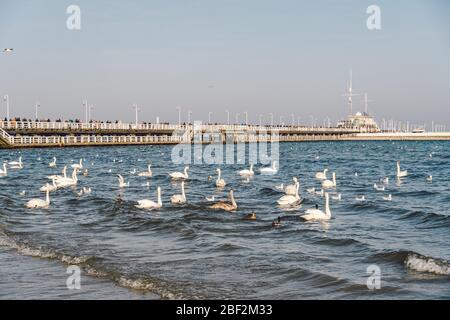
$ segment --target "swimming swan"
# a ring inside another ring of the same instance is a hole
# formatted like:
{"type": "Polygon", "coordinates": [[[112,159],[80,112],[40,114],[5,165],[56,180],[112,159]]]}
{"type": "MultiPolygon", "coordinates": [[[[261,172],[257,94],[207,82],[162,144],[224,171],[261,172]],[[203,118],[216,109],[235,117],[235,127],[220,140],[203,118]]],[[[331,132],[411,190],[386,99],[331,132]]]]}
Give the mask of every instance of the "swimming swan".
{"type": "Polygon", "coordinates": [[[270,167],[261,168],[260,171],[261,174],[267,174],[265,175],[275,174],[279,171],[278,170],[276,167],[276,161],[273,161],[272,164],[272,166],[270,167]]]}
{"type": "Polygon", "coordinates": [[[22,166],[23,162],[22,164],[22,157],[20,156],[18,160],[19,161],[13,161],[9,162],[9,165],[12,166],[22,166]]]}
{"type": "Polygon", "coordinates": [[[182,193],[180,194],[173,195],[171,198],[171,203],[174,204],[182,204],[186,203],[186,198],[184,185],[184,181],[182,182],[181,183],[181,189],[182,193]]]}
{"type": "Polygon", "coordinates": [[[138,173],[138,176],[145,177],[152,177],[151,163],[150,165],[149,163],[147,171],[145,171],[138,173]]]}
{"type": "Polygon", "coordinates": [[[184,168],[184,172],[175,172],[169,173],[169,176],[173,179],[188,179],[188,174],[189,166],[187,166],[184,168]]]}
{"type": "Polygon", "coordinates": [[[232,191],[231,189],[229,194],[231,203],[232,204],[221,201],[210,206],[209,207],[209,208],[214,209],[221,209],[229,212],[234,211],[237,209],[237,203],[235,202],[233,190],[232,191]]]}
{"type": "Polygon", "coordinates": [[[390,194],[387,196],[383,196],[383,200],[388,201],[392,201],[392,195],[390,194]]]}
{"type": "Polygon", "coordinates": [[[218,174],[218,176],[216,182],[216,187],[220,187],[219,188],[226,186],[226,183],[224,179],[221,179],[221,172],[220,168],[217,168],[216,170],[218,174]]]}
{"type": "Polygon", "coordinates": [[[280,206],[288,206],[295,205],[299,203],[300,203],[301,199],[299,195],[299,188],[300,184],[297,180],[296,185],[296,191],[295,195],[289,194],[290,195],[286,195],[280,198],[277,202],[280,206]]]}
{"type": "Polygon", "coordinates": [[[378,186],[375,182],[374,186],[373,186],[376,191],[385,191],[385,186],[378,186]]]}
{"type": "Polygon", "coordinates": [[[49,163],[49,167],[52,168],[56,167],[56,157],[53,157],[53,161],[49,163]]]}
{"type": "Polygon", "coordinates": [[[327,178],[326,174],[328,171],[328,169],[324,169],[324,171],[322,172],[318,172],[315,174],[315,178],[319,180],[326,180],[327,178]]]}
{"type": "Polygon", "coordinates": [[[342,199],[341,193],[338,193],[338,194],[331,197],[332,199],[337,201],[341,201],[342,199]]]}
{"type": "Polygon", "coordinates": [[[397,176],[398,178],[405,177],[409,174],[408,173],[405,169],[405,171],[401,171],[400,166],[400,161],[397,161],[397,176]]]}
{"type": "Polygon", "coordinates": [[[48,183],[40,188],[40,191],[45,192],[48,190],[50,192],[57,190],[58,187],[57,186],[55,181],[57,180],[53,179],[52,180],[52,185],[51,185],[48,183]]]}
{"type": "Polygon", "coordinates": [[[426,179],[428,183],[429,182],[432,182],[433,180],[433,179],[432,175],[428,175],[426,179]]]}
{"type": "Polygon", "coordinates": [[[293,182],[295,183],[287,186],[286,187],[284,191],[285,191],[286,195],[296,195],[297,193],[297,187],[298,179],[295,177],[293,177],[293,182]]]}
{"type": "Polygon", "coordinates": [[[332,180],[324,180],[322,183],[322,187],[323,189],[327,189],[336,187],[336,175],[334,171],[332,175],[332,180]]]}
{"type": "Polygon", "coordinates": [[[151,200],[146,199],[140,200],[139,199],[136,206],[135,204],[135,207],[143,209],[154,209],[161,208],[162,206],[161,193],[161,189],[158,185],[157,190],[157,202],[155,202],[151,200]]]}
{"type": "Polygon", "coordinates": [[[78,182],[78,176],[77,178],[78,169],[74,168],[72,174],[71,178],[67,178],[56,179],[56,184],[58,188],[62,188],[76,185],[78,182]]]}
{"type": "Polygon", "coordinates": [[[246,169],[239,171],[239,175],[242,176],[246,177],[251,176],[255,175],[254,174],[253,168],[253,164],[250,164],[250,169],[246,169]]]}
{"type": "Polygon", "coordinates": [[[319,209],[309,209],[304,213],[306,214],[300,217],[307,221],[320,220],[330,220],[331,218],[331,213],[329,205],[329,194],[325,192],[325,212],[319,209]]]}
{"type": "Polygon", "coordinates": [[[123,175],[122,177],[119,173],[118,175],[119,185],[120,188],[129,187],[129,182],[124,183],[126,182],[125,181],[123,177],[123,175]]]}
{"type": "Polygon", "coordinates": [[[80,159],[78,164],[73,164],[72,163],[71,168],[76,169],[74,168],[78,169],[82,169],[83,167],[82,161],[84,160],[80,159]]]}
{"type": "Polygon", "coordinates": [[[0,175],[5,176],[7,175],[7,167],[6,163],[3,163],[3,170],[0,169],[0,175]]]}
{"type": "Polygon", "coordinates": [[[62,175],[51,175],[46,177],[51,180],[54,179],[58,180],[59,179],[67,178],[67,166],[64,166],[62,170],[62,175]]]}
{"type": "Polygon", "coordinates": [[[39,199],[32,199],[27,202],[26,205],[27,208],[47,208],[49,205],[50,203],[49,192],[47,189],[46,194],[46,198],[45,200],[39,199]]]}

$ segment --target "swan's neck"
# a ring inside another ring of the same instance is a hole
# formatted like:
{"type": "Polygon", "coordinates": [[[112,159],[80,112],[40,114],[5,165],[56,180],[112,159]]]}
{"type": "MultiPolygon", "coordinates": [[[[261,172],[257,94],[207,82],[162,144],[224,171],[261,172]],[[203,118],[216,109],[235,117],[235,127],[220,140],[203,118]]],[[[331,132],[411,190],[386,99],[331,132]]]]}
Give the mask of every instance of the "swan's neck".
{"type": "Polygon", "coordinates": [[[336,176],[337,175],[333,174],[333,183],[335,187],[336,185],[336,176]]]}
{"type": "Polygon", "coordinates": [[[234,198],[234,195],[231,191],[230,195],[231,201],[233,207],[237,208],[237,205],[234,198]]]}
{"type": "Polygon", "coordinates": [[[250,167],[250,172],[253,172],[253,164],[251,164],[250,167]]]}
{"type": "Polygon", "coordinates": [[[159,206],[163,205],[162,204],[161,196],[161,192],[160,188],[158,188],[157,193],[157,201],[159,206]]]}
{"type": "Polygon", "coordinates": [[[187,176],[188,175],[187,171],[188,173],[188,169],[186,166],[184,170],[184,175],[187,176]]]}
{"type": "Polygon", "coordinates": [[[150,174],[151,170],[151,165],[148,165],[148,171],[150,174]]]}
{"type": "Polygon", "coordinates": [[[217,183],[218,181],[219,183],[221,176],[221,171],[219,168],[218,173],[217,183]]]}
{"type": "Polygon", "coordinates": [[[63,172],[63,177],[66,178],[67,177],[67,173],[66,170],[67,172],[67,167],[65,166],[64,165],[63,172]]]}
{"type": "Polygon", "coordinates": [[[330,217],[331,217],[331,212],[329,206],[329,196],[330,195],[326,194],[325,199],[325,214],[330,217]]]}
{"type": "Polygon", "coordinates": [[[186,198],[184,184],[183,182],[181,186],[182,192],[182,197],[185,199],[186,198]]]}
{"type": "Polygon", "coordinates": [[[49,194],[49,190],[47,188],[46,195],[46,203],[49,204],[50,202],[49,194]]]}

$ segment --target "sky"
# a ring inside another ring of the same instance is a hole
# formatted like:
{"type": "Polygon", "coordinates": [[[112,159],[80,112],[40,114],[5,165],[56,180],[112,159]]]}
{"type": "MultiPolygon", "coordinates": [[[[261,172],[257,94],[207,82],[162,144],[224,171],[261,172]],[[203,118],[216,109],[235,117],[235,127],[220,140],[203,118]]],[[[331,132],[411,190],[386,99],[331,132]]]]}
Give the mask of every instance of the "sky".
{"type": "MultiPolygon", "coordinates": [[[[348,89],[349,69],[353,69],[353,91],[362,94],[367,93],[370,99],[369,110],[380,123],[382,118],[421,123],[434,122],[450,126],[450,2],[445,0],[370,0],[151,0],[143,1],[89,0],[0,0],[0,48],[14,47],[14,53],[0,53],[0,95],[9,94],[11,116],[34,118],[36,100],[40,102],[39,116],[47,118],[84,118],[83,98],[93,105],[92,119],[134,121],[133,103],[139,104],[139,121],[178,121],[177,105],[182,109],[182,121],[187,121],[188,111],[192,111],[192,120],[207,120],[209,111],[213,122],[227,121],[226,109],[230,111],[232,121],[238,112],[242,123],[244,111],[248,111],[250,122],[258,123],[260,113],[264,122],[269,123],[269,113],[273,113],[275,121],[291,122],[292,114],[304,124],[310,123],[311,114],[320,125],[327,116],[334,122],[348,115],[347,99],[342,96],[348,89]],[[68,30],[66,8],[73,3],[81,8],[81,30],[68,30]],[[368,6],[374,4],[381,8],[381,30],[369,30],[366,25],[368,6]]],[[[362,95],[354,98],[354,110],[363,109],[362,95]]],[[[3,99],[0,103],[0,116],[5,117],[6,107],[3,99]]]]}

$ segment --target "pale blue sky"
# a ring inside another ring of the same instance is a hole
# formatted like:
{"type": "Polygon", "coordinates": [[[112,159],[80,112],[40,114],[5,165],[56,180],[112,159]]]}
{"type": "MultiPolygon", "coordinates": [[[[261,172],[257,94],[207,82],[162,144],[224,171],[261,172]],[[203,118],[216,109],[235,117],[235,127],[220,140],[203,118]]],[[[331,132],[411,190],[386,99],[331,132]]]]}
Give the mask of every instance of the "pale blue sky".
{"type": "MultiPolygon", "coordinates": [[[[138,103],[142,110],[140,116],[141,120],[154,121],[157,114],[162,121],[177,121],[176,105],[183,107],[184,120],[188,109],[193,110],[193,119],[206,120],[210,110],[214,121],[226,121],[225,109],[235,112],[249,111],[251,121],[258,122],[258,114],[275,113],[276,120],[281,114],[288,123],[293,112],[308,124],[310,115],[317,117],[319,124],[328,114],[334,121],[347,114],[346,100],[341,95],[346,91],[349,69],[353,67],[355,92],[368,94],[373,102],[370,109],[378,119],[391,118],[423,123],[433,120],[450,126],[450,3],[445,0],[398,0],[394,1],[334,0],[305,1],[295,0],[160,0],[138,1],[74,0],[0,0],[0,47],[14,47],[14,54],[0,54],[0,94],[10,94],[12,115],[33,117],[35,100],[39,99],[42,106],[40,113],[44,117],[85,118],[81,100],[86,97],[94,106],[93,117],[99,119],[122,119],[128,121],[135,119],[131,104],[138,103]],[[80,5],[82,12],[82,31],[69,31],[66,27],[66,7],[71,4],[80,5]],[[366,27],[366,9],[371,3],[381,6],[382,31],[369,31],[366,27]]],[[[363,109],[360,98],[355,98],[355,109],[363,109]]],[[[0,116],[5,116],[5,103],[1,101],[0,116]]]]}

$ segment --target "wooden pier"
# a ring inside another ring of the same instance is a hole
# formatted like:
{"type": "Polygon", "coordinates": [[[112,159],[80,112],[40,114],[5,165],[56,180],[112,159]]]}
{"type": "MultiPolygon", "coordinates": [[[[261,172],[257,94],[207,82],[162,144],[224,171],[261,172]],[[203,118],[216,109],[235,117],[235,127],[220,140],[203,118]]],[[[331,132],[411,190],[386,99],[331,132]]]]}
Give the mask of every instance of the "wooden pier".
{"type": "Polygon", "coordinates": [[[141,124],[117,123],[93,123],[4,121],[0,121],[0,148],[66,147],[87,146],[143,145],[152,145],[190,143],[241,143],[264,142],[295,142],[318,141],[363,141],[386,140],[450,140],[450,132],[416,133],[390,132],[378,133],[362,133],[357,129],[311,127],[297,126],[265,126],[243,125],[205,124],[141,124]]]}

